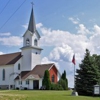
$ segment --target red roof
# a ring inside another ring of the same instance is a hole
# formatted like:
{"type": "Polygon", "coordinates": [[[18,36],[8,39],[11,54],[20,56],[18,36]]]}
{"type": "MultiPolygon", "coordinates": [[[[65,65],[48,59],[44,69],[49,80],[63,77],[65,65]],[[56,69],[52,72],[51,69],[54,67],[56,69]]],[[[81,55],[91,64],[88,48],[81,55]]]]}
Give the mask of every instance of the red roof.
{"type": "Polygon", "coordinates": [[[22,57],[21,52],[15,52],[17,53],[6,54],[0,55],[0,65],[7,65],[14,64],[22,57]]]}

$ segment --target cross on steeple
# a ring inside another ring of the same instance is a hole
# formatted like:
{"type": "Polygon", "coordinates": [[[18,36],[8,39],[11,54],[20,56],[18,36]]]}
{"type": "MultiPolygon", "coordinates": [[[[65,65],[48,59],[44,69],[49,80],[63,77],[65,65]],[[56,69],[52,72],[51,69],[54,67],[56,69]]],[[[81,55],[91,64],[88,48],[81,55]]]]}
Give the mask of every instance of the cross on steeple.
{"type": "Polygon", "coordinates": [[[31,1],[32,7],[33,8],[34,3],[32,2],[31,1]]]}

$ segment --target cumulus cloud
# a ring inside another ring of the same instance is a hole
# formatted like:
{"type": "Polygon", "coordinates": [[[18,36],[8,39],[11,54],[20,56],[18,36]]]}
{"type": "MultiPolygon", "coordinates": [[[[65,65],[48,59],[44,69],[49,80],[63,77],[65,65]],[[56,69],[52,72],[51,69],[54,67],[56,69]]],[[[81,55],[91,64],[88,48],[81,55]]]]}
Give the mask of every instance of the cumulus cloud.
{"type": "Polygon", "coordinates": [[[56,47],[51,51],[50,56],[49,58],[55,61],[63,61],[61,60],[65,61],[70,62],[73,52],[72,48],[69,46],[64,44],[60,45],[62,46],[56,47]]]}
{"type": "Polygon", "coordinates": [[[100,26],[96,25],[94,25],[91,29],[90,31],[84,24],[78,24],[79,26],[77,29],[77,33],[73,34],[68,31],[57,30],[53,30],[49,28],[44,27],[41,23],[40,25],[42,26],[39,28],[42,34],[43,34],[40,41],[41,45],[48,47],[48,46],[52,46],[54,47],[53,49],[48,56],[49,57],[45,57],[41,60],[45,62],[53,61],[58,63],[59,64],[59,68],[60,72],[63,72],[63,69],[68,69],[66,70],[67,72],[69,83],[69,84],[74,85],[72,84],[73,82],[73,66],[71,62],[73,54],[75,53],[76,61],[76,68],[78,68],[80,62],[81,64],[81,60],[82,60],[84,56],[85,50],[87,47],[90,50],[91,54],[97,53],[95,54],[100,54],[100,41],[99,43],[100,37],[100,26]]]}
{"type": "Polygon", "coordinates": [[[38,23],[37,25],[36,23],[36,28],[40,28],[44,25],[42,23],[38,23]]]}
{"type": "Polygon", "coordinates": [[[77,33],[82,34],[89,34],[90,32],[83,24],[79,24],[79,27],[77,33]]]}
{"type": "Polygon", "coordinates": [[[54,47],[65,46],[61,44],[64,44],[70,47],[75,53],[79,53],[80,51],[80,53],[84,52],[85,49],[89,47],[91,48],[91,44],[89,39],[86,35],[80,34],[73,34],[67,31],[58,30],[54,30],[48,29],[44,27],[43,27],[40,29],[43,35],[41,38],[41,43],[40,41],[41,45],[46,46],[56,46],[54,47]]]}
{"type": "Polygon", "coordinates": [[[17,36],[8,36],[10,37],[5,37],[1,38],[0,36],[0,41],[2,45],[11,46],[20,46],[22,43],[22,38],[21,38],[17,36]]]}
{"type": "Polygon", "coordinates": [[[94,25],[94,29],[93,27],[94,31],[94,33],[99,34],[100,34],[100,27],[98,25],[94,25]]]}

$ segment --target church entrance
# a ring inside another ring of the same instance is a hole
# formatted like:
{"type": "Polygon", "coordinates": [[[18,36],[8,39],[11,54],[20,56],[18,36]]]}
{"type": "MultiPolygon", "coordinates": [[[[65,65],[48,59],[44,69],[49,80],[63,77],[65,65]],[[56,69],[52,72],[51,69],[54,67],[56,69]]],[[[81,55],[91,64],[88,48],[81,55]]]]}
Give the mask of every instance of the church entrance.
{"type": "Polygon", "coordinates": [[[33,80],[33,89],[38,90],[39,88],[39,80],[33,80]]]}

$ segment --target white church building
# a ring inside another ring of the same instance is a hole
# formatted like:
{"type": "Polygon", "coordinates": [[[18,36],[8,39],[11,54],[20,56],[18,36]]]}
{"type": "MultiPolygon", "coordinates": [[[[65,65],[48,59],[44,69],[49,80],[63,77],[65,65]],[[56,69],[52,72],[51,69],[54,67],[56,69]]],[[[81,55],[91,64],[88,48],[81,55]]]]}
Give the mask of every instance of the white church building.
{"type": "Polygon", "coordinates": [[[36,28],[35,20],[34,18],[33,7],[32,9],[28,26],[28,28],[24,34],[23,37],[23,47],[19,48],[21,49],[21,52],[17,52],[13,53],[0,55],[0,89],[21,89],[19,88],[26,89],[40,89],[42,85],[42,81],[44,74],[45,70],[48,70],[50,74],[50,81],[56,84],[60,77],[60,74],[58,70],[57,69],[56,65],[54,63],[46,64],[41,64],[41,53],[43,49],[39,46],[40,36],[36,28]]]}

